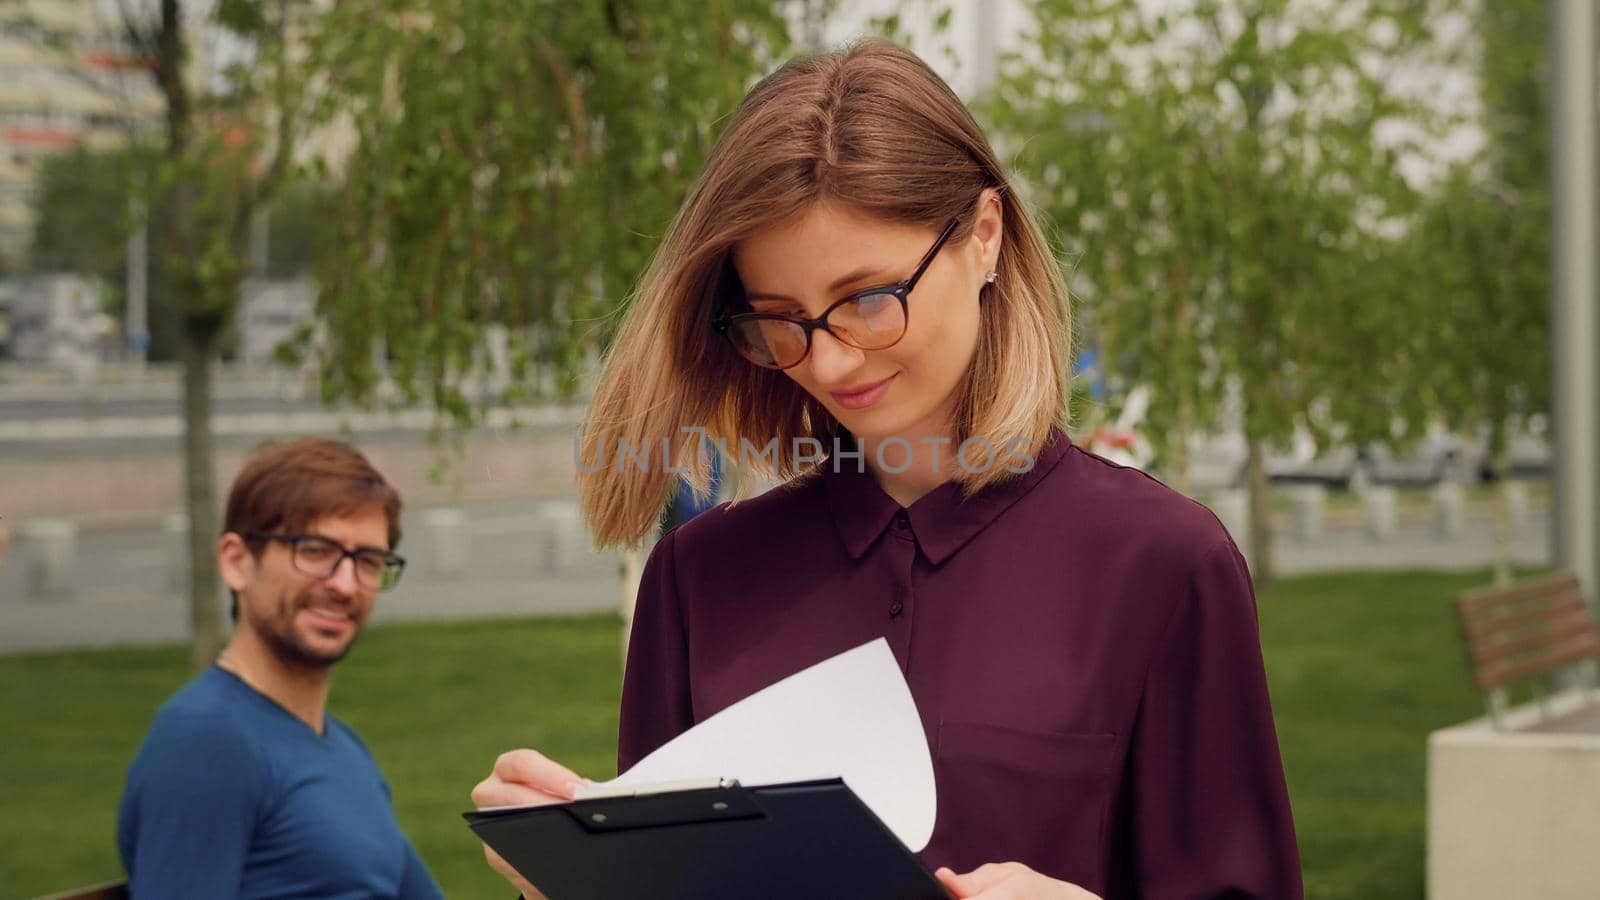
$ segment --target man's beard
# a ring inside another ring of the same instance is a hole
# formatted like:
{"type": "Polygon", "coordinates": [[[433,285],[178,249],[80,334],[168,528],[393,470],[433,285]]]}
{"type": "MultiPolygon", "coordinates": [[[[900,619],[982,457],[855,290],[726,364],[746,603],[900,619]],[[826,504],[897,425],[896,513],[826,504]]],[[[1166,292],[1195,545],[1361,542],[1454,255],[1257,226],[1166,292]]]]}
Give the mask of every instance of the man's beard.
{"type": "Polygon", "coordinates": [[[304,643],[295,627],[295,619],[299,611],[312,605],[313,591],[307,590],[295,595],[284,595],[277,604],[270,621],[261,621],[260,617],[254,617],[253,624],[266,649],[282,663],[290,668],[303,669],[328,669],[344,658],[353,647],[362,630],[361,624],[353,622],[355,631],[343,646],[331,653],[317,649],[304,643]]]}

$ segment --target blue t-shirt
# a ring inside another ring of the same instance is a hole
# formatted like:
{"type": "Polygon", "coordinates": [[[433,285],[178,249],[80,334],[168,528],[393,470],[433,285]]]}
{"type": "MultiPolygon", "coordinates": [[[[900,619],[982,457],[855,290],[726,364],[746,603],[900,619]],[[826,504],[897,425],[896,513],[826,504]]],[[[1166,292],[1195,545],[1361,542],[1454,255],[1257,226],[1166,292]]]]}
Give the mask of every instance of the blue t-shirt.
{"type": "Polygon", "coordinates": [[[162,706],[131,766],[119,812],[118,839],[133,898],[197,897],[214,898],[441,898],[442,893],[395,820],[388,787],[365,745],[349,727],[329,715],[322,735],[229,672],[212,665],[162,706]]]}

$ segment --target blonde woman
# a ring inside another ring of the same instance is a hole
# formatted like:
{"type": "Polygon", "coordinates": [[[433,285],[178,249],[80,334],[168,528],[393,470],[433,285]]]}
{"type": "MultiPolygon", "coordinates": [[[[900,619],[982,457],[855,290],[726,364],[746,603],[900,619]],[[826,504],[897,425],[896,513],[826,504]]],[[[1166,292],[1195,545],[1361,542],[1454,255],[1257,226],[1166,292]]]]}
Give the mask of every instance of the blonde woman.
{"type": "MultiPolygon", "coordinates": [[[[1263,672],[1251,586],[1241,556],[1210,512],[1137,471],[1117,466],[1073,446],[1063,433],[1070,338],[1064,286],[1045,239],[968,112],[940,78],[911,53],[880,41],[789,63],[752,89],[728,127],[646,273],[608,359],[583,433],[580,484],[587,514],[600,544],[634,543],[651,531],[675,475],[661,460],[689,468],[702,483],[700,440],[715,441],[731,460],[789,481],[759,497],[717,507],[665,536],[651,553],[639,595],[622,700],[619,770],[724,707],[793,672],[878,636],[888,638],[916,699],[934,759],[938,798],[937,829],[921,856],[957,898],[1293,898],[1302,895],[1295,838],[1263,672]]],[[[473,795],[479,806],[566,800],[578,776],[530,749],[505,753],[473,795]]],[[[534,890],[491,853],[491,861],[526,892],[534,890]]]]}

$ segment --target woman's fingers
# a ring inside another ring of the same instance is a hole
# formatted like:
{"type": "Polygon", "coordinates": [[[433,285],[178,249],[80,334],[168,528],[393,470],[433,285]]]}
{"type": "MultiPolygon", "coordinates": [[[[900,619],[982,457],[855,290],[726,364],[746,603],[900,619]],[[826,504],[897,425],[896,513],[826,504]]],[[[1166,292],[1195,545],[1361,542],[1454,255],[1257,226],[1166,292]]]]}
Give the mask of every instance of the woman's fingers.
{"type": "Polygon", "coordinates": [[[961,876],[942,866],[934,874],[957,898],[977,898],[981,900],[1091,900],[1102,900],[1098,896],[1074,884],[1045,876],[1019,862],[989,863],[961,876]]]}
{"type": "MultiPolygon", "coordinates": [[[[491,775],[473,788],[471,798],[476,808],[499,806],[542,805],[571,801],[583,784],[583,780],[569,769],[530,749],[519,749],[502,754],[496,761],[491,775]]],[[[527,900],[545,900],[544,896],[496,852],[485,843],[484,854],[491,867],[509,880],[527,900]]]]}
{"type": "Polygon", "coordinates": [[[474,805],[478,808],[498,806],[539,805],[571,801],[583,784],[582,779],[570,770],[534,751],[523,749],[502,754],[497,760],[492,774],[473,788],[471,795],[474,805]]]}
{"type": "Polygon", "coordinates": [[[958,898],[970,897],[997,885],[1016,872],[1007,865],[990,863],[982,866],[964,875],[959,875],[948,868],[941,867],[935,874],[958,898]]]}
{"type": "Polygon", "coordinates": [[[478,809],[509,806],[534,806],[565,802],[571,798],[560,797],[516,783],[502,781],[496,776],[492,775],[472,788],[471,797],[474,806],[478,809]]]}
{"type": "Polygon", "coordinates": [[[566,767],[531,749],[520,749],[503,753],[496,761],[493,774],[506,782],[519,783],[536,789],[553,796],[571,800],[583,786],[583,779],[566,767]]]}

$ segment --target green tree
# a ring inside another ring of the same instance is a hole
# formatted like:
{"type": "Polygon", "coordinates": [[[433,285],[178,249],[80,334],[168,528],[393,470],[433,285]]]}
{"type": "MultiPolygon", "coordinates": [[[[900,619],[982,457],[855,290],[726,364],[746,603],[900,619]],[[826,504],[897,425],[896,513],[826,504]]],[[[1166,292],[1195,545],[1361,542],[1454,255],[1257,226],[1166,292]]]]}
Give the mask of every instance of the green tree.
{"type": "Polygon", "coordinates": [[[319,246],[328,239],[332,227],[322,214],[332,203],[325,189],[317,185],[298,181],[286,183],[271,200],[268,213],[266,268],[262,274],[272,278],[290,278],[312,274],[319,246]]]}
{"type": "MultiPolygon", "coordinates": [[[[1507,474],[1508,429],[1549,408],[1548,347],[1550,224],[1548,96],[1545,49],[1549,26],[1548,5],[1540,0],[1497,0],[1462,5],[1474,18],[1476,42],[1473,57],[1483,109],[1481,123],[1486,140],[1478,155],[1454,167],[1430,192],[1407,239],[1414,280],[1428,294],[1429,327],[1422,329],[1416,356],[1425,371],[1414,380],[1432,415],[1458,433],[1484,437],[1487,463],[1503,483],[1507,474]]],[[[1509,506],[1503,502],[1497,514],[1499,536],[1495,580],[1510,583],[1509,506]]]]}
{"type": "Polygon", "coordinates": [[[574,392],[582,366],[608,339],[618,311],[731,111],[749,84],[788,48],[787,22],[768,0],[654,0],[648,3],[448,0],[333,5],[314,25],[306,69],[319,86],[318,119],[352,131],[354,146],[329,158],[323,168],[338,186],[328,220],[336,224],[319,268],[319,327],[315,348],[327,396],[374,402],[392,388],[396,403],[431,405],[451,423],[469,424],[484,397],[469,386],[491,328],[507,328],[515,384],[511,397],[536,390],[535,373],[554,373],[560,393],[574,392]]]}
{"type": "MultiPolygon", "coordinates": [[[[1427,44],[1425,3],[1330,4],[1273,0],[1226,4],[1208,0],[1153,11],[1135,0],[1035,0],[1036,40],[1005,67],[991,114],[1018,153],[1017,164],[1043,208],[1066,235],[1064,250],[1074,264],[1081,320],[1107,367],[1128,383],[1155,387],[1148,424],[1162,463],[1186,487],[1185,442],[1191,435],[1218,427],[1230,392],[1240,402],[1251,513],[1248,546],[1258,587],[1272,580],[1270,505],[1264,455],[1300,426],[1326,432],[1341,395],[1377,400],[1388,390],[1381,367],[1351,366],[1351,358],[1382,351],[1357,339],[1390,334],[1394,314],[1369,305],[1395,264],[1380,238],[1384,224],[1413,206],[1412,194],[1399,172],[1400,151],[1375,136],[1387,121],[1429,121],[1417,106],[1389,89],[1391,69],[1427,44]]],[[[1352,423],[1377,432],[1378,415],[1352,423]]]]}
{"type": "MultiPolygon", "coordinates": [[[[145,187],[154,176],[154,160],[148,147],[138,146],[104,152],[80,147],[46,159],[40,169],[35,207],[36,221],[26,265],[31,272],[66,271],[95,275],[108,285],[111,311],[120,318],[126,313],[125,282],[129,236],[141,223],[157,234],[164,231],[164,208],[147,209],[143,223],[135,220],[135,209],[154,199],[145,187]]],[[[268,219],[267,260],[264,275],[278,279],[310,274],[318,239],[327,229],[319,214],[327,200],[310,184],[287,184],[271,202],[268,219]]],[[[157,252],[147,260],[149,345],[145,357],[152,362],[177,360],[180,318],[174,309],[165,254],[157,252]]]]}
{"type": "Polygon", "coordinates": [[[212,91],[190,73],[191,41],[196,25],[180,0],[161,0],[155,19],[145,19],[132,6],[122,6],[128,40],[142,56],[164,100],[164,128],[146,206],[163,211],[151,242],[164,266],[178,330],[178,345],[183,374],[183,459],[190,556],[189,598],[194,666],[209,665],[220,649],[222,638],[218,576],[213,546],[218,528],[212,425],[213,377],[236,311],[239,286],[248,269],[247,240],[251,218],[286,176],[295,123],[294,88],[299,82],[290,75],[287,34],[299,6],[286,0],[221,0],[206,19],[254,51],[253,64],[233,68],[222,90],[212,91]]]}
{"type": "MultiPolygon", "coordinates": [[[[110,311],[122,318],[126,311],[125,280],[129,236],[141,223],[133,221],[136,198],[144,198],[145,186],[153,176],[155,160],[147,147],[135,146],[106,152],[79,148],[45,159],[39,174],[34,234],[25,264],[31,272],[68,271],[93,275],[103,280],[109,289],[110,311]]],[[[152,254],[147,268],[149,344],[144,358],[153,361],[177,360],[179,321],[172,304],[164,255],[152,254]]],[[[162,230],[162,210],[149,210],[147,220],[153,232],[162,230]]]]}
{"type": "Polygon", "coordinates": [[[122,274],[126,253],[129,172],[125,153],[99,153],[81,147],[44,159],[39,171],[36,188],[34,233],[26,264],[35,271],[72,271],[95,275],[115,284],[122,274]]]}
{"type": "MultiPolygon", "coordinates": [[[[165,272],[158,292],[168,296],[183,376],[183,460],[190,557],[189,593],[193,660],[197,668],[212,662],[221,645],[219,584],[212,544],[218,526],[211,417],[213,369],[230,331],[240,283],[247,270],[247,239],[253,212],[268,200],[289,171],[289,152],[297,121],[295,100],[302,82],[292,76],[290,27],[304,16],[305,0],[221,0],[199,12],[179,0],[161,0],[156,4],[116,4],[132,68],[148,73],[162,101],[162,129],[149,150],[152,164],[141,199],[145,208],[160,211],[151,221],[152,271],[165,272]],[[192,41],[208,27],[230,35],[230,49],[246,50],[249,61],[219,76],[192,72],[192,41]]],[[[68,46],[63,36],[39,24],[27,5],[0,6],[0,21],[70,62],[82,48],[68,46]]],[[[69,76],[78,70],[70,63],[62,71],[69,76]]]]}

